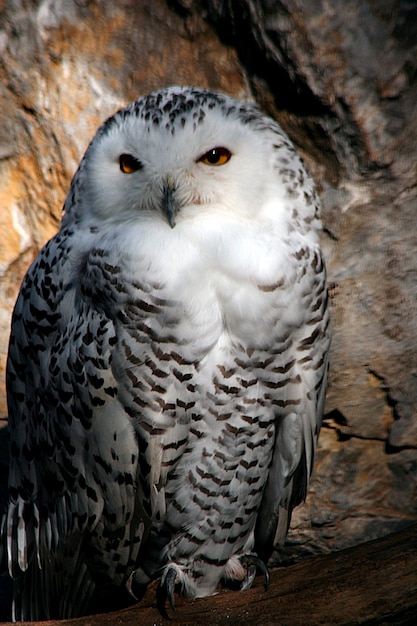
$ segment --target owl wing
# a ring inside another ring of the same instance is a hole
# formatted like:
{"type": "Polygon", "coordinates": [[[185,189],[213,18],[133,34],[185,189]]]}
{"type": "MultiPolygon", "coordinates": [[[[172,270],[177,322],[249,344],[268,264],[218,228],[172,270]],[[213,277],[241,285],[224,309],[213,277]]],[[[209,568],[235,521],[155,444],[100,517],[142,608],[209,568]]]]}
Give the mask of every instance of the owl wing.
{"type": "Polygon", "coordinates": [[[95,275],[90,253],[81,263],[75,234],[68,230],[60,233],[46,245],[26,275],[14,310],[7,371],[11,456],[9,482],[9,504],[3,523],[3,535],[9,571],[15,581],[15,619],[41,619],[45,617],[70,616],[84,610],[94,589],[90,568],[119,585],[125,575],[127,564],[135,560],[144,530],[145,514],[135,496],[138,465],[138,446],[131,420],[118,399],[119,390],[112,363],[117,341],[115,319],[125,305],[110,264],[105,271],[106,261],[99,252],[95,255],[96,267],[100,268],[100,282],[94,283],[95,275]]]}
{"type": "Polygon", "coordinates": [[[284,397],[278,400],[279,408],[276,413],[276,436],[273,456],[255,530],[255,549],[262,559],[266,562],[271,554],[274,546],[284,541],[289,527],[293,508],[305,500],[313,464],[315,451],[323,414],[327,382],[328,362],[328,354],[330,339],[330,325],[325,267],[319,250],[317,248],[307,269],[301,268],[302,281],[305,287],[303,291],[305,302],[300,304],[300,309],[305,311],[303,322],[295,332],[291,350],[292,378],[286,386],[284,397]]]}

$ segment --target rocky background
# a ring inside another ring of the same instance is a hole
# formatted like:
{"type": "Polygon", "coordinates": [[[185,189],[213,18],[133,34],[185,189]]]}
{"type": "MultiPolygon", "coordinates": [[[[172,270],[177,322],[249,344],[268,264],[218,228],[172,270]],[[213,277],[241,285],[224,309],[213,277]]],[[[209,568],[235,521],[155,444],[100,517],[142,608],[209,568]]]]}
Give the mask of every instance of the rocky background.
{"type": "MultiPolygon", "coordinates": [[[[255,101],[281,123],[301,152],[319,188],[323,203],[323,244],[329,273],[334,333],[325,423],[320,439],[315,472],[307,503],[296,512],[286,548],[277,554],[275,562],[290,563],[311,554],[332,551],[386,534],[417,520],[417,0],[125,0],[120,2],[79,0],[0,0],[0,413],[8,423],[3,381],[11,312],[23,274],[43,243],[58,229],[64,198],[76,166],[97,126],[115,110],[147,92],[169,84],[196,84],[255,101]]],[[[4,501],[7,472],[6,428],[0,429],[0,507],[4,501]]],[[[0,597],[0,620],[8,617],[4,592],[0,597]]]]}

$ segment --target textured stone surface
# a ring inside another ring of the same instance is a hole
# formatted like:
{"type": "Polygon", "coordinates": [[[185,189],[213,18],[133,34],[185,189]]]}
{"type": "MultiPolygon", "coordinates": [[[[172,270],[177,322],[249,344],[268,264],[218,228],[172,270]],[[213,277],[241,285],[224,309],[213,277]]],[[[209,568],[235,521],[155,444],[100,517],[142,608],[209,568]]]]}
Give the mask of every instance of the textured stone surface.
{"type": "MultiPolygon", "coordinates": [[[[295,514],[287,548],[276,555],[276,562],[290,562],[318,552],[327,552],[388,533],[417,519],[417,220],[417,1],[403,0],[311,0],[157,0],[109,2],[65,0],[0,2],[0,273],[0,384],[2,389],[11,310],[23,273],[41,245],[57,229],[63,200],[76,165],[98,124],[118,107],[144,93],[170,83],[193,83],[243,97],[254,97],[266,111],[277,118],[301,150],[322,194],[324,211],[323,245],[327,259],[331,289],[334,334],[326,417],[308,501],[295,514]]],[[[5,436],[0,430],[0,480],[5,487],[5,436]]],[[[0,390],[0,414],[6,414],[4,392],[0,390]]]]}

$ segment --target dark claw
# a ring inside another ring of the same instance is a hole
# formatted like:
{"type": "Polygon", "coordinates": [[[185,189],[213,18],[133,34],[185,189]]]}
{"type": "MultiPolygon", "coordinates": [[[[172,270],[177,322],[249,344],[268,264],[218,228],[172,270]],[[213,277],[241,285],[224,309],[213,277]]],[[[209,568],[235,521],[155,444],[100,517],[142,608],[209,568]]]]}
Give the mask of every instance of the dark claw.
{"type": "Polygon", "coordinates": [[[256,570],[260,570],[265,578],[264,586],[266,591],[268,590],[270,582],[270,576],[269,571],[267,566],[262,559],[257,556],[252,554],[244,555],[239,558],[240,562],[247,568],[247,575],[244,581],[243,581],[241,589],[244,590],[249,589],[256,575],[256,570]]]}
{"type": "Polygon", "coordinates": [[[175,606],[174,593],[177,574],[176,569],[170,568],[167,572],[164,583],[166,591],[167,596],[171,607],[174,612],[175,610],[175,606]]]}
{"type": "Polygon", "coordinates": [[[174,568],[168,568],[162,582],[160,582],[157,592],[157,604],[160,611],[163,616],[169,619],[165,607],[165,603],[167,598],[172,609],[175,613],[175,604],[174,595],[177,573],[174,568]]]}
{"type": "Polygon", "coordinates": [[[149,582],[149,579],[143,571],[136,570],[132,572],[128,579],[126,583],[126,588],[128,592],[137,603],[142,599],[146,592],[147,586],[149,582]]]}

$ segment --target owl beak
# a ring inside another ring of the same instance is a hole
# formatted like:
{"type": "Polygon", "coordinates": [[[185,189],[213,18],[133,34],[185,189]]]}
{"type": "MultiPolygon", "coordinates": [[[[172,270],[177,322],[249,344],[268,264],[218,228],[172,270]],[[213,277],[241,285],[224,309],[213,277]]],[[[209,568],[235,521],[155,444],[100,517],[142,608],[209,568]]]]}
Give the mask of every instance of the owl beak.
{"type": "Polygon", "coordinates": [[[174,196],[176,188],[173,178],[169,177],[163,186],[162,201],[162,208],[163,212],[166,217],[169,224],[172,229],[176,225],[175,218],[178,211],[178,204],[174,196]]]}

